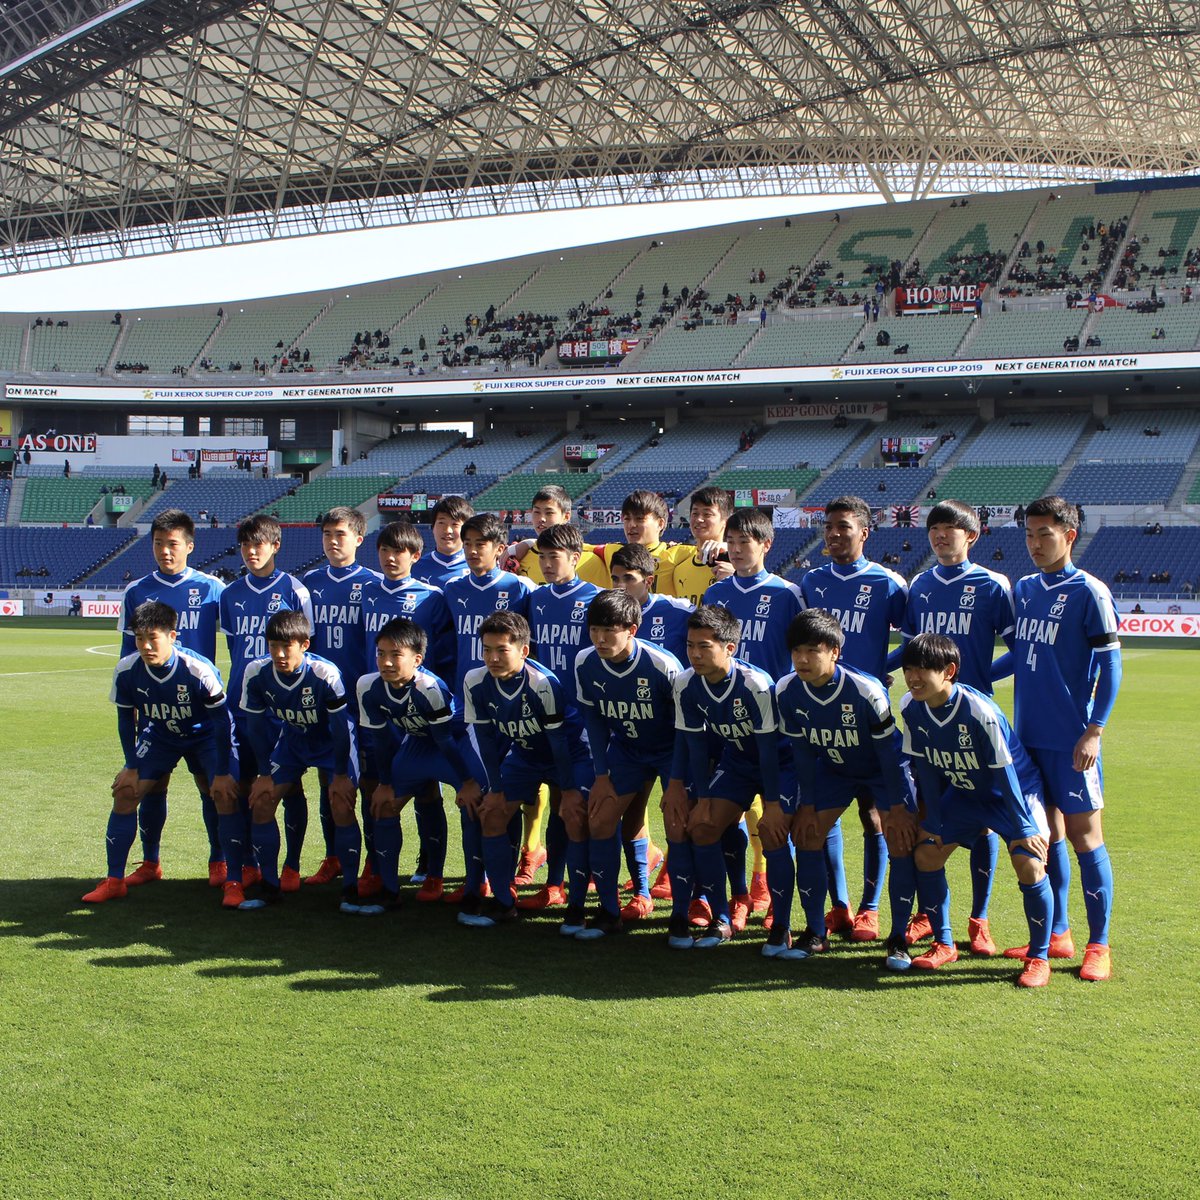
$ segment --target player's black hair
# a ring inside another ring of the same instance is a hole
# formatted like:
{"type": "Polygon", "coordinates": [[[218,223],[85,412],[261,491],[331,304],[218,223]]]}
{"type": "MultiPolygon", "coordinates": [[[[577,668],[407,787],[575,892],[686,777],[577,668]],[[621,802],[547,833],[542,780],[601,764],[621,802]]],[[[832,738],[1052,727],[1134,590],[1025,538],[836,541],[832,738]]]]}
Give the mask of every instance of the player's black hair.
{"type": "Polygon", "coordinates": [[[406,551],[418,556],[423,552],[424,543],[420,533],[409,521],[394,521],[386,524],[380,529],[377,541],[377,548],[406,551]]]}
{"type": "Polygon", "coordinates": [[[312,630],[309,621],[303,612],[294,610],[280,610],[268,620],[265,630],[265,638],[267,642],[299,643],[311,640],[312,630]]]}
{"type": "Polygon", "coordinates": [[[409,649],[418,654],[425,656],[428,641],[426,631],[412,620],[402,617],[393,617],[378,632],[375,637],[375,646],[386,640],[393,642],[400,647],[409,649]]]}
{"type": "Polygon", "coordinates": [[[171,508],[163,511],[154,518],[150,525],[151,535],[158,532],[171,533],[178,531],[184,533],[186,537],[194,542],[195,532],[195,526],[192,517],[181,509],[171,508]]]}
{"type": "Polygon", "coordinates": [[[621,507],[621,515],[638,517],[653,516],[657,517],[665,527],[669,521],[669,509],[663,497],[656,492],[640,488],[629,494],[624,500],[621,507]]]}
{"type": "Polygon", "coordinates": [[[646,547],[635,543],[627,543],[614,552],[609,560],[610,572],[613,567],[621,567],[630,571],[637,571],[649,579],[653,577],[657,570],[657,563],[654,557],[646,547]]]}
{"type": "Polygon", "coordinates": [[[357,536],[364,536],[366,532],[366,520],[362,513],[355,508],[347,506],[335,506],[324,514],[321,521],[321,530],[343,523],[357,536]]]}
{"type": "Polygon", "coordinates": [[[571,516],[573,504],[569,493],[562,487],[558,485],[546,485],[538,490],[531,499],[530,506],[537,503],[554,503],[567,519],[571,516]]]}
{"type": "Polygon", "coordinates": [[[944,671],[950,665],[959,666],[961,661],[958,647],[954,640],[942,634],[930,633],[921,633],[906,643],[903,649],[901,663],[902,667],[910,667],[923,670],[944,671]]]}
{"type": "Polygon", "coordinates": [[[1049,517],[1057,524],[1067,529],[1078,532],[1080,524],[1078,507],[1061,496],[1045,496],[1031,502],[1026,508],[1026,525],[1031,517],[1049,517]]]}
{"type": "Polygon", "coordinates": [[[502,546],[507,545],[507,530],[505,525],[494,513],[477,513],[466,519],[462,524],[461,535],[465,542],[468,533],[474,533],[486,541],[502,546]]]}
{"type": "Polygon", "coordinates": [[[529,646],[530,642],[530,627],[525,617],[515,612],[506,610],[493,612],[482,621],[479,630],[480,641],[486,634],[501,635],[521,645],[529,646]]]}
{"type": "Polygon", "coordinates": [[[978,513],[973,506],[956,499],[939,500],[930,510],[926,522],[927,529],[936,524],[948,525],[969,533],[980,534],[981,524],[978,513]]]}
{"type": "Polygon", "coordinates": [[[430,525],[440,517],[449,517],[451,521],[464,521],[475,515],[475,511],[471,506],[471,502],[464,496],[444,496],[429,510],[429,519],[430,525]]]}
{"type": "Polygon", "coordinates": [[[727,489],[713,486],[697,489],[690,497],[689,508],[699,505],[714,507],[724,516],[728,517],[733,511],[732,495],[727,489]]]}
{"type": "Polygon", "coordinates": [[[774,542],[774,528],[770,517],[759,508],[741,508],[733,512],[726,524],[725,531],[727,536],[731,533],[739,533],[761,544],[774,542]]]}
{"type": "Polygon", "coordinates": [[[622,628],[626,629],[640,625],[642,616],[641,607],[635,599],[621,589],[608,589],[598,593],[590,602],[587,611],[587,622],[590,627],[622,628]]]}
{"type": "Polygon", "coordinates": [[[178,625],[178,614],[174,608],[164,602],[155,600],[147,600],[136,607],[133,618],[133,628],[135,636],[158,630],[175,630],[178,625]]]}
{"type": "Polygon", "coordinates": [[[277,544],[281,542],[282,532],[279,520],[268,514],[260,513],[248,517],[237,526],[237,540],[239,545],[277,544]]]}
{"type": "Polygon", "coordinates": [[[786,634],[788,653],[800,646],[817,646],[841,649],[844,643],[844,633],[837,618],[827,611],[819,608],[811,608],[802,612],[790,621],[786,634]]]}
{"type": "Polygon", "coordinates": [[[736,645],[740,638],[740,621],[726,608],[719,605],[707,605],[701,604],[687,617],[687,629],[709,630],[723,643],[736,645]]]}
{"type": "Polygon", "coordinates": [[[582,534],[576,526],[566,522],[547,527],[537,536],[536,547],[539,552],[558,550],[581,554],[584,546],[582,534]]]}
{"type": "Polygon", "coordinates": [[[848,512],[857,517],[866,529],[871,527],[871,509],[863,498],[853,495],[845,495],[836,498],[827,503],[825,507],[826,517],[836,512],[848,512]]]}

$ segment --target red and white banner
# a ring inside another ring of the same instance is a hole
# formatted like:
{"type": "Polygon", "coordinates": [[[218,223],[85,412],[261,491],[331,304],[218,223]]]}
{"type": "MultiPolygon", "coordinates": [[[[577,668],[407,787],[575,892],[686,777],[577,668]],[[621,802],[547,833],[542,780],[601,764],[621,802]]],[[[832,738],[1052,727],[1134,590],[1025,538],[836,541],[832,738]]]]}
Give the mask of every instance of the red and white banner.
{"type": "Polygon", "coordinates": [[[82,616],[86,618],[102,618],[115,620],[120,617],[122,609],[122,603],[121,599],[105,600],[83,599],[82,604],[82,616]]]}
{"type": "Polygon", "coordinates": [[[22,617],[24,614],[24,601],[20,599],[0,599],[0,617],[22,617]]]}
{"type": "Polygon", "coordinates": [[[1119,632],[1124,635],[1144,637],[1170,637],[1196,639],[1200,638],[1200,616],[1193,614],[1170,614],[1152,613],[1138,614],[1126,613],[1119,616],[1119,632]]]}
{"type": "Polygon", "coordinates": [[[97,434],[70,435],[58,435],[48,436],[43,434],[27,435],[20,439],[19,449],[23,451],[81,454],[91,454],[97,451],[97,434]]]}
{"type": "Polygon", "coordinates": [[[895,289],[895,309],[898,314],[903,313],[965,312],[975,310],[977,303],[983,300],[986,285],[971,284],[958,285],[929,285],[902,287],[895,289]]]}

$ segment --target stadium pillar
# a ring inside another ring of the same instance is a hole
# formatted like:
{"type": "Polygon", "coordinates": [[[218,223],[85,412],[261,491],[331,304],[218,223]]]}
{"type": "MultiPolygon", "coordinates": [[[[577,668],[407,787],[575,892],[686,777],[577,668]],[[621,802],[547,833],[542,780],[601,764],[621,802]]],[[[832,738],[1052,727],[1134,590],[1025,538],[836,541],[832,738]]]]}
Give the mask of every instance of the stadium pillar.
{"type": "Polygon", "coordinates": [[[669,407],[664,410],[663,421],[663,426],[664,430],[673,428],[679,424],[679,411],[677,407],[669,407]]]}

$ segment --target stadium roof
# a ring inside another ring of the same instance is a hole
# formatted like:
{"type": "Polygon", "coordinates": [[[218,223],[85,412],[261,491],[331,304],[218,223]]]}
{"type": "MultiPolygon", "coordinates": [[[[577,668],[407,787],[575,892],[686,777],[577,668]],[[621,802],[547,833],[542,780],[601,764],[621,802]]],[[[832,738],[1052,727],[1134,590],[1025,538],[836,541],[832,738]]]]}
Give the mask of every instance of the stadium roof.
{"type": "Polygon", "coordinates": [[[648,200],[879,190],[889,198],[1010,186],[1191,172],[1199,168],[1200,10],[1192,0],[542,0],[10,0],[0,10],[0,272],[270,238],[456,217],[648,200]]]}

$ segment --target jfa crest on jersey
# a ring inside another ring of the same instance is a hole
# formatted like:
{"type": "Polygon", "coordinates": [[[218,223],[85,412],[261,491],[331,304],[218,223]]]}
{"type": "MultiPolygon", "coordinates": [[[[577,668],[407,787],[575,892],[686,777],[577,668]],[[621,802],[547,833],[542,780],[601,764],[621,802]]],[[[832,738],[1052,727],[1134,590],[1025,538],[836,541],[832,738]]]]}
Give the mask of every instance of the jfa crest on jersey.
{"type": "Polygon", "coordinates": [[[652,592],[642,607],[641,621],[637,633],[638,638],[670,654],[683,664],[687,662],[686,650],[687,620],[693,608],[686,601],[652,592]]]}
{"type": "Polygon", "coordinates": [[[587,621],[587,609],[590,602],[600,589],[577,578],[566,584],[545,585],[534,590],[529,598],[532,651],[539,662],[550,669],[559,678],[571,698],[575,700],[575,662],[584,649],[591,646],[587,621]]]}
{"type": "Polygon", "coordinates": [[[623,663],[612,663],[601,658],[591,646],[576,659],[578,703],[597,714],[613,741],[622,744],[632,757],[638,760],[656,759],[670,754],[674,745],[675,731],[674,682],[683,669],[674,656],[634,639],[632,653],[623,663]]]}
{"type": "Polygon", "coordinates": [[[149,722],[155,736],[175,745],[185,746],[214,732],[214,714],[209,710],[221,708],[225,705],[225,691],[216,667],[206,657],[177,648],[166,664],[157,668],[148,667],[137,653],[128,655],[119,660],[114,672],[110,700],[120,708],[136,709],[142,724],[149,722]]]}
{"type": "Polygon", "coordinates": [[[268,712],[281,724],[280,739],[297,748],[297,753],[310,760],[333,751],[334,743],[330,733],[330,722],[340,720],[352,725],[343,680],[335,664],[317,655],[305,653],[299,671],[291,675],[280,675],[270,658],[259,659],[248,665],[245,673],[241,706],[249,714],[268,712]]]}
{"type": "Polygon", "coordinates": [[[240,577],[225,588],[220,597],[220,615],[221,631],[226,637],[231,662],[229,687],[230,695],[239,696],[246,666],[251,662],[268,654],[265,633],[266,624],[275,613],[288,610],[303,612],[311,623],[314,619],[308,589],[291,575],[277,569],[269,576],[260,578],[250,574],[240,577]]]}
{"type": "Polygon", "coordinates": [[[336,665],[344,681],[352,689],[358,678],[369,670],[362,628],[363,600],[367,587],[381,580],[380,574],[356,563],[340,569],[326,564],[303,575],[301,582],[308,588],[312,603],[314,631],[311,645],[314,655],[324,658],[336,665]]]}
{"type": "Polygon", "coordinates": [[[512,611],[529,618],[529,594],[534,588],[530,582],[511,573],[496,569],[483,575],[467,574],[447,584],[444,595],[454,624],[457,645],[455,678],[462,679],[469,670],[482,664],[482,647],[478,631],[484,619],[495,611],[512,611]]]}
{"type": "Polygon", "coordinates": [[[703,603],[721,605],[739,619],[740,629],[737,657],[766,672],[775,680],[788,672],[791,664],[786,635],[791,620],[806,607],[798,586],[764,570],[752,578],[729,577],[712,585],[704,594],[703,603]]]}
{"type": "Polygon", "coordinates": [[[560,681],[555,675],[539,663],[528,661],[513,679],[497,681],[482,666],[468,671],[464,684],[464,717],[468,725],[488,726],[494,732],[501,756],[516,748],[525,756],[550,764],[554,757],[553,749],[546,735],[549,729],[564,727],[573,753],[587,746],[583,725],[577,709],[568,702],[560,681]]]}
{"type": "Polygon", "coordinates": [[[445,598],[440,589],[411,576],[395,582],[384,579],[370,582],[364,591],[363,608],[364,659],[369,668],[374,664],[376,635],[392,618],[401,617],[411,620],[426,632],[427,644],[424,666],[437,675],[449,675],[455,668],[455,642],[453,625],[445,598]]]}
{"type": "Polygon", "coordinates": [[[706,733],[745,761],[757,764],[758,756],[755,734],[776,732],[777,724],[773,681],[765,672],[735,658],[728,676],[718,684],[711,684],[691,668],[677,675],[674,686],[677,730],[687,733],[706,733]]]}
{"type": "Polygon", "coordinates": [[[210,660],[215,659],[220,598],[225,586],[219,579],[189,567],[177,575],[165,575],[157,570],[129,584],[124,592],[118,628],[122,634],[121,654],[126,655],[136,650],[133,629],[134,613],[139,605],[150,600],[166,603],[177,612],[178,645],[195,652],[210,660]]]}
{"type": "Polygon", "coordinates": [[[409,684],[392,687],[377,672],[366,675],[358,681],[360,724],[368,728],[379,729],[390,725],[401,735],[433,741],[429,730],[435,726],[446,726],[456,738],[463,733],[463,724],[450,689],[439,677],[423,668],[419,668],[409,684]]]}

